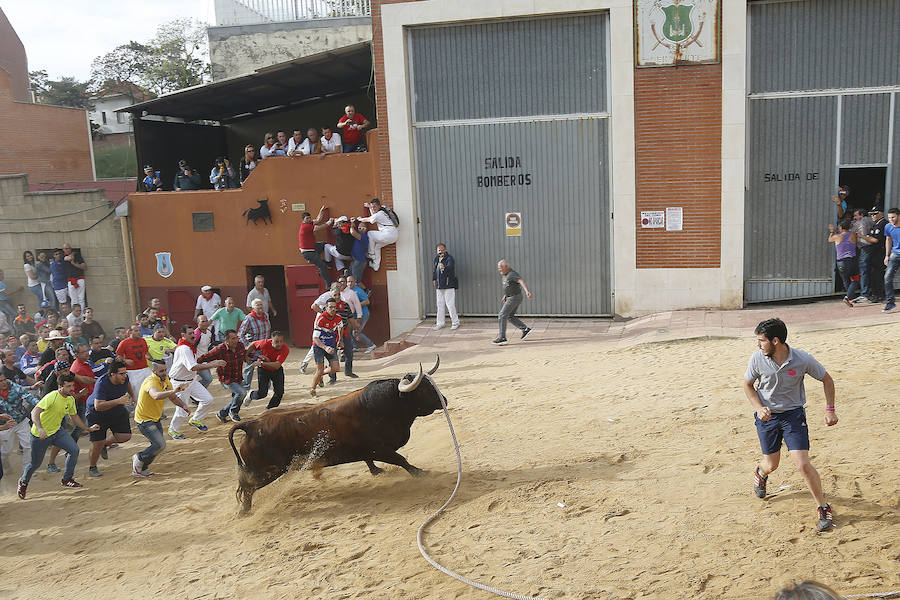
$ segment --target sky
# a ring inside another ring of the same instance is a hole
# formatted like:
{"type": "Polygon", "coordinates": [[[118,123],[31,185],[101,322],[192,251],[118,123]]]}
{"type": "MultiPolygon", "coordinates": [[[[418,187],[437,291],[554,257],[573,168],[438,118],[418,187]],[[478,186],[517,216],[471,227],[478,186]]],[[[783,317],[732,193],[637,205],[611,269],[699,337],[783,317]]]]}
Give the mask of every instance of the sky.
{"type": "Polygon", "coordinates": [[[143,42],[152,38],[160,24],[179,18],[193,18],[205,23],[214,23],[213,0],[153,0],[149,2],[132,0],[0,0],[0,5],[25,47],[29,71],[46,70],[50,79],[55,80],[62,76],[73,76],[82,81],[89,79],[91,63],[94,59],[131,40],[143,42]]]}

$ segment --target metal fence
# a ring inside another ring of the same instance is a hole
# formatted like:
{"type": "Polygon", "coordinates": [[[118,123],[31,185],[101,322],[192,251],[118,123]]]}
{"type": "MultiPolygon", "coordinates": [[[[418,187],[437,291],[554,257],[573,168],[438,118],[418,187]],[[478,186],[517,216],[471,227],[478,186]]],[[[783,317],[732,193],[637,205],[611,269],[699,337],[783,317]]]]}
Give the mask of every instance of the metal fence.
{"type": "Polygon", "coordinates": [[[368,17],[371,13],[370,0],[215,0],[216,26],[244,25],[341,17],[368,17]]]}

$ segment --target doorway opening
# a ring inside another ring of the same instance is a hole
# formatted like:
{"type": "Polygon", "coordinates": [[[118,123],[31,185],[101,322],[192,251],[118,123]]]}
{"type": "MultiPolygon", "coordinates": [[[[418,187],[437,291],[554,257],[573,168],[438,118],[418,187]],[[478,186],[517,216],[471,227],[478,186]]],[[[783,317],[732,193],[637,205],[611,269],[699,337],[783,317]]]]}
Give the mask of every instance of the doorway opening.
{"type": "MultiPolygon", "coordinates": [[[[247,287],[248,292],[254,285],[256,275],[262,275],[265,280],[265,286],[269,291],[271,302],[269,309],[269,315],[273,331],[277,330],[283,332],[288,340],[290,339],[287,291],[284,269],[284,265],[257,265],[246,267],[247,287]],[[273,306],[277,315],[273,315],[273,306]]],[[[240,302],[241,309],[246,299],[246,295],[240,302]]]]}
{"type": "Polygon", "coordinates": [[[839,172],[839,185],[849,185],[850,192],[847,197],[848,209],[848,217],[852,217],[852,210],[858,208],[867,211],[876,204],[886,210],[889,207],[884,207],[884,199],[887,167],[853,167],[851,168],[841,168],[839,172]]]}

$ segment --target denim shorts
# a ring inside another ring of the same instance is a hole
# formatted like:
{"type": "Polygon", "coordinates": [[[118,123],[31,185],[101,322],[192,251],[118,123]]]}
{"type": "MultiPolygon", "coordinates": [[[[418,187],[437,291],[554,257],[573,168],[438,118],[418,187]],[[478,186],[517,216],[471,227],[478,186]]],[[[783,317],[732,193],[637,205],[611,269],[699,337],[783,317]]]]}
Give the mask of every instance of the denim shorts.
{"type": "Polygon", "coordinates": [[[755,416],[755,422],[763,455],[779,453],[783,440],[789,450],[809,450],[810,446],[806,416],[805,407],[800,407],[781,413],[772,413],[770,421],[763,421],[755,416]]]}
{"type": "Polygon", "coordinates": [[[338,360],[337,352],[335,349],[335,352],[330,354],[326,353],[320,346],[314,344],[313,348],[314,352],[314,360],[316,364],[322,364],[324,363],[329,364],[338,360]]]}

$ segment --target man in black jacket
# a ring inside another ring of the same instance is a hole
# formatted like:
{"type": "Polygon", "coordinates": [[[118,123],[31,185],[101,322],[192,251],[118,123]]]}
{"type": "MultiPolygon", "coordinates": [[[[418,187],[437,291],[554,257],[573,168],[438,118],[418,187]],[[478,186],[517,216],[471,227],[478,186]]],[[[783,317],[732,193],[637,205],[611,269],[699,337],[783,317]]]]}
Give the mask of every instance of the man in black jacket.
{"type": "Polygon", "coordinates": [[[455,303],[455,295],[458,283],[455,271],[455,262],[453,258],[447,251],[445,244],[439,243],[436,248],[437,252],[433,266],[433,282],[436,292],[437,313],[436,322],[433,329],[438,330],[446,326],[445,311],[449,311],[451,322],[451,330],[457,330],[460,325],[455,303]]]}

